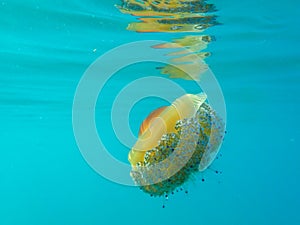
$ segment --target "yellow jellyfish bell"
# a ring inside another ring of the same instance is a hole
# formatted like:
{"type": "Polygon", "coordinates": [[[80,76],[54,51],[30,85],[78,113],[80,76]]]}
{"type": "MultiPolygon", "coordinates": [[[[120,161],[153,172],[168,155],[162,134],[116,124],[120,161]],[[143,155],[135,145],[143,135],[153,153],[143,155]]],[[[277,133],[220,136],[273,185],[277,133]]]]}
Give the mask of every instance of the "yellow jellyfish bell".
{"type": "Polygon", "coordinates": [[[170,193],[187,181],[193,173],[205,170],[215,158],[223,138],[224,128],[224,124],[222,120],[206,101],[206,96],[203,92],[197,95],[187,94],[175,100],[170,106],[162,107],[152,112],[144,121],[141,126],[138,139],[129,153],[128,157],[132,167],[131,175],[135,182],[146,192],[152,195],[157,196],[170,193]]]}
{"type": "Polygon", "coordinates": [[[177,99],[169,106],[160,108],[151,113],[145,120],[141,126],[141,134],[138,139],[136,143],[129,153],[129,160],[133,167],[144,158],[145,150],[149,150],[153,148],[158,145],[159,141],[163,135],[163,134],[176,132],[175,127],[176,123],[180,120],[186,118],[190,118],[194,116],[199,107],[207,99],[205,94],[194,95],[190,94],[187,94],[177,99]]]}

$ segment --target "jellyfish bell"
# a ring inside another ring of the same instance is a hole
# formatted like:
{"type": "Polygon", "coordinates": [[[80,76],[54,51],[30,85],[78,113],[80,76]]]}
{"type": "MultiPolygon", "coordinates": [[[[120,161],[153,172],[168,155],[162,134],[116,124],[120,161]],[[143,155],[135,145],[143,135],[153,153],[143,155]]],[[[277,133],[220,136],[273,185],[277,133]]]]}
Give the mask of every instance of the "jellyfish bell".
{"type": "Polygon", "coordinates": [[[160,116],[158,115],[160,115],[162,111],[166,109],[166,106],[162,106],[164,107],[161,107],[157,109],[150,113],[147,117],[142,123],[140,127],[139,133],[139,137],[140,136],[148,129],[150,125],[153,121],[156,118],[160,116]]]}
{"type": "Polygon", "coordinates": [[[146,151],[151,149],[157,146],[163,134],[176,132],[175,126],[177,121],[181,120],[185,118],[190,118],[194,116],[200,106],[206,99],[206,95],[203,93],[197,95],[187,94],[175,100],[170,106],[162,107],[153,111],[148,116],[143,122],[140,128],[140,134],[136,143],[129,153],[129,160],[132,166],[135,166],[137,162],[143,161],[144,156],[146,151]]]}
{"type": "Polygon", "coordinates": [[[194,173],[205,170],[213,161],[218,151],[222,140],[224,128],[224,124],[222,120],[206,101],[207,97],[203,92],[197,95],[187,94],[175,100],[170,106],[162,107],[152,112],[144,121],[141,126],[139,136],[137,141],[129,153],[129,160],[132,166],[132,170],[131,175],[136,183],[146,192],[154,196],[160,196],[172,192],[178,187],[184,184],[194,173]]]}

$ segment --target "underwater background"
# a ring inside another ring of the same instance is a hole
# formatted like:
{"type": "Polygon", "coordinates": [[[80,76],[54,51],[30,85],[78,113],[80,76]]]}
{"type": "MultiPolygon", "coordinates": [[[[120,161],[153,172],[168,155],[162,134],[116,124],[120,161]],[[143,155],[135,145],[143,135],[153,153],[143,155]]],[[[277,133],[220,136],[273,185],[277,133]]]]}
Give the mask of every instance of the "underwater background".
{"type": "MultiPolygon", "coordinates": [[[[208,1],[216,6],[219,25],[207,29],[204,33],[216,37],[207,49],[213,54],[206,61],[217,78],[223,90],[227,109],[227,133],[220,152],[222,156],[215,160],[211,167],[223,172],[217,175],[213,170],[207,170],[185,186],[189,193],[179,192],[171,196],[167,202],[162,198],[153,198],[134,187],[123,186],[107,180],[93,171],[81,156],[74,137],[72,125],[72,104],[77,85],[88,66],[107,51],[122,44],[140,40],[160,40],[169,41],[177,35],[166,33],[138,33],[126,30],[128,24],[137,18],[123,14],[114,6],[120,1],[97,0],[70,1],[9,0],[0,2],[0,159],[0,225],[60,225],[133,224],[187,224],[258,225],[300,224],[300,180],[299,148],[300,82],[299,20],[296,15],[300,6],[299,1],[293,0],[283,1],[208,1]],[[200,181],[203,176],[206,182],[200,181]]],[[[105,144],[115,158],[126,161],[129,149],[119,143],[113,132],[110,121],[110,109],[115,96],[123,86],[140,77],[152,75],[163,76],[150,63],[127,68],[117,73],[108,83],[102,94],[105,103],[96,107],[97,126],[105,144]]],[[[140,124],[148,113],[166,103],[151,97],[133,108],[129,121],[132,130],[137,133],[140,124]]],[[[187,81],[179,79],[175,81],[193,92],[187,81]]]]}

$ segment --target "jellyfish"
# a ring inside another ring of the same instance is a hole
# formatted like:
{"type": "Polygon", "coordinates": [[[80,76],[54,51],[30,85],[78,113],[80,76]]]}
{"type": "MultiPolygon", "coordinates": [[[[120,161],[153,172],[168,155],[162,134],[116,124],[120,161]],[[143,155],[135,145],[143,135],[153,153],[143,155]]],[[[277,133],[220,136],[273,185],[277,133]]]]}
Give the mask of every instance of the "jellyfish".
{"type": "Polygon", "coordinates": [[[202,93],[198,94],[187,94],[178,98],[169,106],[161,107],[155,110],[145,119],[141,125],[137,141],[130,151],[128,157],[132,167],[131,176],[136,184],[145,192],[153,196],[161,196],[174,192],[174,190],[190,180],[194,174],[203,171],[212,163],[218,152],[223,138],[224,130],[224,123],[222,119],[208,103],[206,94],[202,93]]]}

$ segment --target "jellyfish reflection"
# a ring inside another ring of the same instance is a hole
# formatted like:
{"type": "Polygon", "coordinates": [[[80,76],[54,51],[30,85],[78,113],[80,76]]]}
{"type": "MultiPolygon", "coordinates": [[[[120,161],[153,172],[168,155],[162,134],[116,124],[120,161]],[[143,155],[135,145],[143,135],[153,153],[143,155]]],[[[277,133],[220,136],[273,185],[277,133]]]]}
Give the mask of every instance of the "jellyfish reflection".
{"type": "MultiPolygon", "coordinates": [[[[129,23],[127,29],[133,31],[144,33],[150,32],[171,33],[195,33],[197,34],[203,32],[208,28],[220,24],[216,21],[217,16],[213,14],[216,10],[213,4],[209,4],[204,0],[123,0],[121,5],[117,6],[122,13],[126,14],[130,14],[137,17],[139,21],[129,23]]],[[[177,66],[168,65],[158,68],[162,74],[169,76],[171,78],[178,78],[190,80],[192,79],[199,80],[201,75],[207,70],[207,66],[203,59],[210,55],[208,52],[202,52],[214,38],[207,35],[191,35],[174,39],[170,44],[163,44],[159,46],[159,48],[173,48],[184,47],[189,51],[173,53],[179,57],[171,62],[177,66]],[[196,55],[198,58],[194,59],[196,55]]],[[[158,45],[153,47],[158,49],[158,45]]]]}

